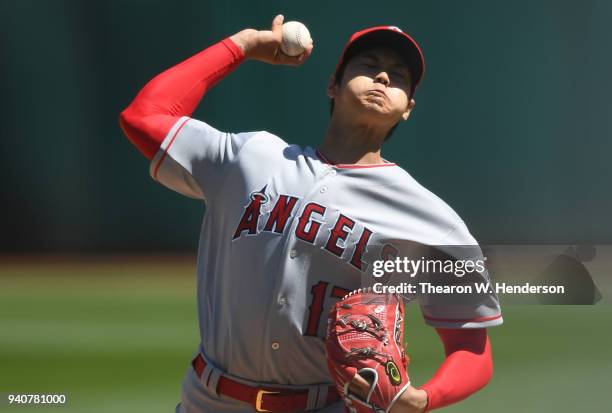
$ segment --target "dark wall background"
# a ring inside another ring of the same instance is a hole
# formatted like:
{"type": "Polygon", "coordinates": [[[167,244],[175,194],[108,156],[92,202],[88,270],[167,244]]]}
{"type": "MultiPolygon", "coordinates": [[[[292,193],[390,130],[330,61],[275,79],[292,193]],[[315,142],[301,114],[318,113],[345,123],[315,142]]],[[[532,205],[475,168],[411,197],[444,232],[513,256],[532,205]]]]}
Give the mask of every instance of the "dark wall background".
{"type": "Polygon", "coordinates": [[[306,22],[315,40],[315,52],[307,64],[298,69],[248,62],[208,94],[195,116],[223,130],[238,131],[266,129],[298,144],[317,146],[329,121],[325,85],[343,45],[351,33],[369,25],[392,24],[404,28],[422,44],[427,62],[426,77],[416,96],[417,106],[411,118],[384,148],[384,156],[400,164],[458,211],[482,243],[603,243],[612,241],[611,92],[612,57],[610,53],[612,2],[601,1],[378,1],[326,1],[297,4],[284,1],[66,1],[0,0],[0,95],[2,130],[0,249],[4,252],[133,251],[194,251],[203,210],[202,204],[175,194],[154,183],[148,176],[148,163],[122,135],[116,118],[144,83],[155,74],[220,39],[246,27],[268,28],[274,14],[281,11],[287,19],[306,22]]]}

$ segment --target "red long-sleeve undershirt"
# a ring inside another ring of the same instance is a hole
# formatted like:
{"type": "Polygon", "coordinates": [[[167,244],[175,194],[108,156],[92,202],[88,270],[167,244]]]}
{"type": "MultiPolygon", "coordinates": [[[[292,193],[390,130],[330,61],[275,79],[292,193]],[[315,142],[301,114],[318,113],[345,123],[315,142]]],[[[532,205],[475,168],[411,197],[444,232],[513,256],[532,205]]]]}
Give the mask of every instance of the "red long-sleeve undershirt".
{"type": "Polygon", "coordinates": [[[242,50],[230,39],[228,38],[213,45],[155,77],[143,87],[134,100],[120,115],[120,124],[126,136],[149,160],[154,157],[167,133],[181,116],[191,116],[205,93],[213,86],[237,67],[245,59],[242,50]]]}
{"type": "MultiPolygon", "coordinates": [[[[121,113],[120,120],[121,127],[130,141],[150,160],[154,157],[167,133],[181,116],[190,116],[208,90],[232,71],[245,59],[241,50],[230,38],[215,44],[177,65],[161,73],[144,86],[130,105],[121,113]]],[[[489,341],[485,329],[436,329],[444,345],[446,358],[432,379],[421,387],[428,393],[428,410],[445,406],[463,399],[486,385],[492,374],[492,361],[489,341]]]]}
{"type": "Polygon", "coordinates": [[[445,360],[430,380],[421,387],[428,393],[427,411],[452,404],[464,399],[484,387],[492,377],[493,365],[490,342],[487,334],[486,329],[445,329],[437,328],[436,330],[443,343],[445,351],[445,360]]]}

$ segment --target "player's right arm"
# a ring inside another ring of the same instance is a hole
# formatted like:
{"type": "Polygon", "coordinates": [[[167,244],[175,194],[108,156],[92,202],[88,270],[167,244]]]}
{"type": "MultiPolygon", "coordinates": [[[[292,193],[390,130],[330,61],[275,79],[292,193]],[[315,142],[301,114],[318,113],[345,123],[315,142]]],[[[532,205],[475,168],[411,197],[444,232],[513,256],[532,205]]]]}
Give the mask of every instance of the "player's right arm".
{"type": "MultiPolygon", "coordinates": [[[[271,30],[245,29],[213,45],[158,75],[144,86],[133,101],[120,115],[120,124],[126,136],[149,160],[153,160],[161,148],[167,152],[171,133],[178,134],[180,129],[179,123],[186,121],[185,117],[190,117],[206,92],[213,86],[246,60],[257,60],[272,64],[282,64],[296,66],[302,64],[311,53],[312,47],[301,55],[292,58],[281,53],[283,15],[274,17],[271,30]]],[[[176,161],[191,174],[191,157],[200,159],[215,156],[224,146],[236,148],[235,141],[228,144],[214,142],[223,138],[232,139],[236,136],[222,133],[202,122],[195,121],[183,130],[182,134],[204,140],[191,147],[183,145],[182,153],[176,155],[184,162],[176,161]],[[203,152],[191,154],[185,153],[196,146],[203,152]],[[208,143],[212,144],[210,149],[200,149],[208,143]]]]}

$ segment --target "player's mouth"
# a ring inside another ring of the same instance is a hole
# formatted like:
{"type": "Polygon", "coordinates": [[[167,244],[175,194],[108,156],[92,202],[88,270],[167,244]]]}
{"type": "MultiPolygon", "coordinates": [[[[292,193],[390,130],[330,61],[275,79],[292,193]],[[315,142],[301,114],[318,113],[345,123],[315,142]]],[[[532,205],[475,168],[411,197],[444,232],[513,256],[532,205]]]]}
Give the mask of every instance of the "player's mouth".
{"type": "Polygon", "coordinates": [[[388,98],[386,93],[384,91],[377,89],[373,89],[371,90],[370,90],[365,94],[369,95],[378,96],[384,98],[385,100],[388,98]]]}
{"type": "Polygon", "coordinates": [[[380,103],[383,102],[388,102],[388,98],[387,94],[383,91],[378,89],[371,89],[366,92],[366,98],[371,99],[380,103]]]}
{"type": "Polygon", "coordinates": [[[365,95],[365,99],[377,105],[382,107],[386,105],[388,102],[388,97],[385,92],[377,89],[371,89],[373,90],[368,90],[365,95]]]}

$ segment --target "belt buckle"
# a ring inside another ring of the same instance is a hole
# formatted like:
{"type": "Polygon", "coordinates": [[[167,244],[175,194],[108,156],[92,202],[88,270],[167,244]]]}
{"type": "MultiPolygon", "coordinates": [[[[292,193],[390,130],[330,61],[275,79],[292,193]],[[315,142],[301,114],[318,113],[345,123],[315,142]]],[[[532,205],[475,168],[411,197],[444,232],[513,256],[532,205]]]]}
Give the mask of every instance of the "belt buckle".
{"type": "Polygon", "coordinates": [[[271,412],[270,410],[266,410],[261,407],[263,396],[265,394],[278,394],[281,392],[269,391],[268,391],[261,389],[257,392],[255,404],[255,408],[257,412],[271,412]]]}

